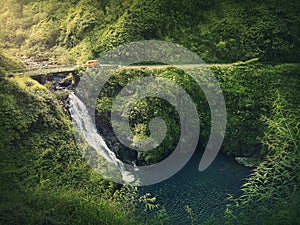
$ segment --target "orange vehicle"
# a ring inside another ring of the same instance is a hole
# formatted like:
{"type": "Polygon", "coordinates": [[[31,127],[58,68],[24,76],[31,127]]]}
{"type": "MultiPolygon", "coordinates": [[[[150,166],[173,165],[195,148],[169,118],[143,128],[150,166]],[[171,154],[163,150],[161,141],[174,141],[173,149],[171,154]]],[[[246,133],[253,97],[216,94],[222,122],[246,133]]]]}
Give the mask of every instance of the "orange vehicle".
{"type": "Polygon", "coordinates": [[[99,61],[97,60],[91,60],[87,61],[85,65],[89,67],[93,67],[99,65],[99,61]]]}

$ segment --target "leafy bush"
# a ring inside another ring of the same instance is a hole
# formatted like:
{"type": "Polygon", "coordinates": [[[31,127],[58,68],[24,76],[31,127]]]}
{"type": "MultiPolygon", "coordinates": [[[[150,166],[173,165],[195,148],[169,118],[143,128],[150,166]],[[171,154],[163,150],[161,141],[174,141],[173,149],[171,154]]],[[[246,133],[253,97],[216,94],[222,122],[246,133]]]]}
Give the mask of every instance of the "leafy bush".
{"type": "MultiPolygon", "coordinates": [[[[36,83],[32,80],[11,80],[7,79],[0,79],[0,111],[1,115],[0,140],[1,167],[0,178],[1,191],[0,198],[0,224],[138,224],[133,216],[133,211],[123,203],[117,201],[113,195],[118,186],[103,179],[83,161],[81,152],[75,144],[70,122],[62,110],[54,95],[45,89],[32,86],[28,87],[24,83],[29,82],[36,83]],[[23,82],[24,85],[17,85],[23,82]]],[[[127,202],[134,200],[127,198],[127,202]]]]}
{"type": "Polygon", "coordinates": [[[253,171],[242,188],[242,195],[234,200],[232,204],[226,210],[227,224],[298,224],[300,217],[300,197],[300,179],[299,175],[300,171],[300,163],[299,165],[300,155],[299,147],[300,141],[300,130],[299,123],[300,119],[299,108],[295,108],[295,105],[287,104],[283,97],[277,92],[278,97],[274,102],[272,106],[272,116],[269,118],[263,116],[262,121],[266,124],[267,128],[262,141],[266,148],[267,155],[264,161],[257,166],[253,171]]]}

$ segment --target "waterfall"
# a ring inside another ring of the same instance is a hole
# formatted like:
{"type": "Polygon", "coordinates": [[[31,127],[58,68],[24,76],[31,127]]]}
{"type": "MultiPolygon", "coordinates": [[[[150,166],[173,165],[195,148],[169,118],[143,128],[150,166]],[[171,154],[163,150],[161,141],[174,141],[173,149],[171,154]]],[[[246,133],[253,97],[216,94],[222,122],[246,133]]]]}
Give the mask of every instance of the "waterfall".
{"type": "Polygon", "coordinates": [[[134,176],[129,172],[124,169],[124,164],[118,159],[113,151],[109,149],[102,137],[98,133],[95,124],[92,119],[85,104],[73,93],[69,93],[70,105],[70,109],[69,109],[73,122],[76,126],[81,132],[87,143],[96,151],[98,155],[100,155],[109,163],[113,165],[121,172],[123,181],[128,182],[134,182],[134,176]]]}

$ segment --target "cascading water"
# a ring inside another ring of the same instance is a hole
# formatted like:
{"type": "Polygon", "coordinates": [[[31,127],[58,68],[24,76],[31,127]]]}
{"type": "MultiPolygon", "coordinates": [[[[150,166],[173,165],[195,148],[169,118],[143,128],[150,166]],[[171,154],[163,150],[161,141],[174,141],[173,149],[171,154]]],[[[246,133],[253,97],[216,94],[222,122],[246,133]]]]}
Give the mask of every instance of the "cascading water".
{"type": "Polygon", "coordinates": [[[114,166],[121,172],[123,181],[130,183],[134,181],[134,176],[129,172],[124,170],[124,164],[116,156],[114,152],[110,150],[103,139],[98,133],[95,125],[90,115],[86,106],[74,93],[69,93],[70,106],[69,110],[72,118],[73,123],[75,123],[76,127],[81,131],[84,138],[87,143],[96,151],[98,155],[100,155],[109,163],[114,166]]]}

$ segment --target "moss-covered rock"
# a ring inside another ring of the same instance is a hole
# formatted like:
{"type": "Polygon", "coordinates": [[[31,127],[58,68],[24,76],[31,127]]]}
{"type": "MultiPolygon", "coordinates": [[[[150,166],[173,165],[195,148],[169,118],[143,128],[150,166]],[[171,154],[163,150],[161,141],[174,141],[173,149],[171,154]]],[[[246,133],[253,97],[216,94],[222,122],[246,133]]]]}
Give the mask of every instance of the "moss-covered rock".
{"type": "Polygon", "coordinates": [[[259,160],[259,159],[251,157],[235,157],[235,160],[240,164],[246,167],[247,167],[253,168],[258,165],[260,161],[259,160]]]}

